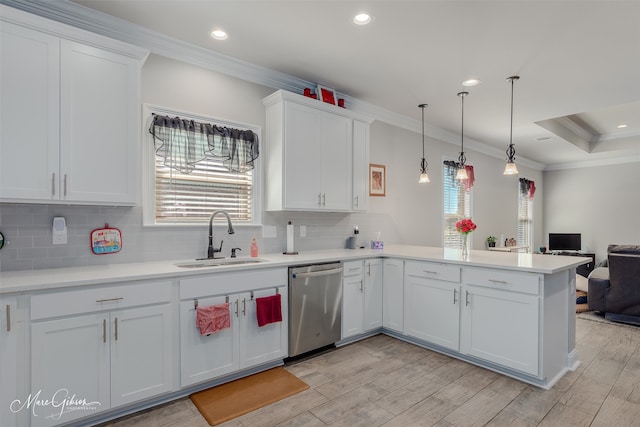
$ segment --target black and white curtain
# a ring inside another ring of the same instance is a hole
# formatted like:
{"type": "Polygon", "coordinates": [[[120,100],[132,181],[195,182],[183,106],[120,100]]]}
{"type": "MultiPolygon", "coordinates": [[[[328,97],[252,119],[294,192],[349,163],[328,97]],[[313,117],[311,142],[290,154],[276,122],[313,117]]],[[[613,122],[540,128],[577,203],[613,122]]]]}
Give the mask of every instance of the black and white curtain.
{"type": "Polygon", "coordinates": [[[153,114],[149,133],[153,135],[156,155],[164,159],[164,165],[177,170],[184,174],[188,174],[194,169],[194,165],[208,156],[212,156],[222,158],[224,166],[231,172],[243,173],[254,168],[254,161],[259,157],[259,145],[258,136],[254,131],[231,128],[208,123],[202,123],[192,120],[153,114]]]}

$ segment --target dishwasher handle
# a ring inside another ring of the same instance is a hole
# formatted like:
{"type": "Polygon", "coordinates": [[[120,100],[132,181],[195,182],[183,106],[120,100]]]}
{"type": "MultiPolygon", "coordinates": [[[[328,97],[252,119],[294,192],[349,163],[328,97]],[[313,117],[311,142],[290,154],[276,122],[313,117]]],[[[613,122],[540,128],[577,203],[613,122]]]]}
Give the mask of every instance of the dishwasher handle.
{"type": "Polygon", "coordinates": [[[343,268],[339,267],[341,268],[336,268],[328,270],[322,270],[313,272],[301,273],[293,273],[292,276],[294,279],[297,278],[320,277],[335,274],[342,273],[343,269],[343,268]]]}

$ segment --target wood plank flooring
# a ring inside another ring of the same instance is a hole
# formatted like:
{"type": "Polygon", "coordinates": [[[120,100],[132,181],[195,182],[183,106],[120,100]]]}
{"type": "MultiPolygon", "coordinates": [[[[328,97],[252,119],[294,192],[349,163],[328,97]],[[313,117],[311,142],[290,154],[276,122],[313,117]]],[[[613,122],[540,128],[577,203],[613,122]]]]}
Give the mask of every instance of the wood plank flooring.
{"type": "MultiPolygon", "coordinates": [[[[574,372],[567,373],[551,390],[546,391],[489,371],[383,335],[379,335],[291,365],[286,368],[310,385],[310,389],[226,423],[222,427],[271,426],[346,426],[351,427],[402,426],[524,426],[640,426],[640,327],[604,323],[577,318],[577,345],[581,366],[574,372]]],[[[104,424],[109,427],[204,427],[208,425],[187,397],[159,407],[104,424]]]]}

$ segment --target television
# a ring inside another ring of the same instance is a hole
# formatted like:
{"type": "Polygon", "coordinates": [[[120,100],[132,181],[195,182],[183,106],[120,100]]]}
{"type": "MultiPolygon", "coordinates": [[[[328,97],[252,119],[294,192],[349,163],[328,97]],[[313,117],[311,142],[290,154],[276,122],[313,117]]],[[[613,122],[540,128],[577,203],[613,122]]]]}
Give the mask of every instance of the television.
{"type": "Polygon", "coordinates": [[[549,250],[554,251],[581,251],[581,233],[549,233],[549,250]]]}

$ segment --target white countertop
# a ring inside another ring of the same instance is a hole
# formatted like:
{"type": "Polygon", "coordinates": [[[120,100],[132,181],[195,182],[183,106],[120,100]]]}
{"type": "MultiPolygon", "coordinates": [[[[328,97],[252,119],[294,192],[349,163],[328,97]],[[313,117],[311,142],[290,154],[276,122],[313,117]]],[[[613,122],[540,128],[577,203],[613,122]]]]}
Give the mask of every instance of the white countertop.
{"type": "Polygon", "coordinates": [[[191,262],[195,260],[179,260],[136,263],[129,263],[95,266],[19,271],[0,272],[0,294],[44,290],[87,285],[162,278],[191,276],[218,272],[280,267],[356,259],[384,257],[457,264],[468,266],[486,267],[536,273],[551,274],[590,262],[592,258],[584,257],[561,256],[521,253],[509,253],[472,250],[464,260],[460,250],[431,247],[400,245],[389,245],[384,250],[358,249],[346,249],[306,251],[296,255],[286,255],[278,253],[267,254],[259,257],[263,262],[248,264],[194,268],[178,268],[175,264],[191,262]]]}

